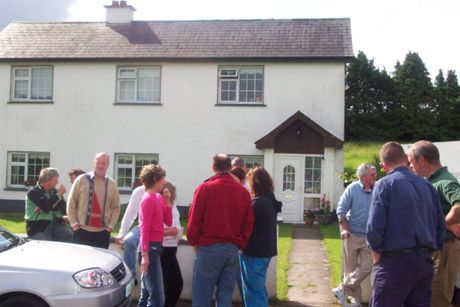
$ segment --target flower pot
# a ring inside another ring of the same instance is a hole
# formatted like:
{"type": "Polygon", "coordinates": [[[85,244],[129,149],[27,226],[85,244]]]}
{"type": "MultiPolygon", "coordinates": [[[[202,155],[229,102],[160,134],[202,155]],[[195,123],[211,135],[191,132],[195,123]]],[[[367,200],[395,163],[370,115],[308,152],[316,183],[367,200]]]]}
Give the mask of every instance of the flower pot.
{"type": "Polygon", "coordinates": [[[313,225],[314,221],[314,219],[304,219],[304,223],[307,225],[313,225]]]}

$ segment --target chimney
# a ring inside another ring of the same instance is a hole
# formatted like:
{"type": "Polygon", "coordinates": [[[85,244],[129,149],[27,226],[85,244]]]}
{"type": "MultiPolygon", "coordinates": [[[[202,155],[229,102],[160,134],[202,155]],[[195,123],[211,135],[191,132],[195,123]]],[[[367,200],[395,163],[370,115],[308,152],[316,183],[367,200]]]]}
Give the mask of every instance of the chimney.
{"type": "Polygon", "coordinates": [[[113,0],[111,5],[105,6],[106,10],[106,23],[111,24],[125,24],[130,23],[133,19],[133,13],[135,9],[132,5],[127,5],[127,1],[117,1],[113,0]]]}

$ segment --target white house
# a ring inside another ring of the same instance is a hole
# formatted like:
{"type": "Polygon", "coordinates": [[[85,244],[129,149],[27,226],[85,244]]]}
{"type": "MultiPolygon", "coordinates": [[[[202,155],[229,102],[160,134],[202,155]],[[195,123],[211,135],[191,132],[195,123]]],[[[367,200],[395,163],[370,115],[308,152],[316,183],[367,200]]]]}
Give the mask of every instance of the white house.
{"type": "Polygon", "coordinates": [[[35,180],[40,169],[45,166],[57,167],[61,174],[60,181],[69,186],[66,174],[73,166],[91,170],[94,154],[103,150],[111,155],[111,166],[108,173],[118,184],[124,203],[128,200],[132,184],[143,164],[155,162],[167,169],[167,178],[178,186],[178,206],[189,206],[194,189],[211,174],[211,158],[216,153],[226,153],[243,158],[249,166],[262,163],[274,177],[277,197],[284,202],[283,215],[285,221],[301,222],[304,208],[318,207],[321,195],[326,194],[335,205],[344,187],[337,174],[343,171],[344,105],[345,63],[353,58],[350,19],[234,20],[167,21],[133,21],[134,8],[123,1],[114,1],[107,8],[107,22],[13,22],[0,33],[0,211],[22,209],[26,189],[25,182],[35,180]]]}

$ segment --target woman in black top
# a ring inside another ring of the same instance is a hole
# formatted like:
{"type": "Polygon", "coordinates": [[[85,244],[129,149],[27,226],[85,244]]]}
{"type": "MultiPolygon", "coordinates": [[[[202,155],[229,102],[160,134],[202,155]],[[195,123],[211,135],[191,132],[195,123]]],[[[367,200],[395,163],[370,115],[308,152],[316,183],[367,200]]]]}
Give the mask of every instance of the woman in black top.
{"type": "Polygon", "coordinates": [[[268,306],[268,293],[266,287],[266,274],[271,258],[277,254],[277,232],[276,227],[277,217],[277,213],[281,211],[282,202],[277,201],[273,193],[273,180],[267,171],[261,167],[256,167],[249,173],[249,186],[254,197],[252,203],[254,215],[254,225],[252,233],[247,246],[244,250],[240,258],[242,281],[245,306],[268,306]]]}

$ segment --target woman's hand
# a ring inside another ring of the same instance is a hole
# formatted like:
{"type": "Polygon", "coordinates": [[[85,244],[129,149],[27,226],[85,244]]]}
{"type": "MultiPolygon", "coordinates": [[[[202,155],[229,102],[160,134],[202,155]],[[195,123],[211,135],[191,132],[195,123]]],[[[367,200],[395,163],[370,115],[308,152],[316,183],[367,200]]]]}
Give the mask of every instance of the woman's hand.
{"type": "Polygon", "coordinates": [[[142,252],[141,267],[141,273],[146,273],[148,271],[149,261],[148,252],[142,252]]]}

